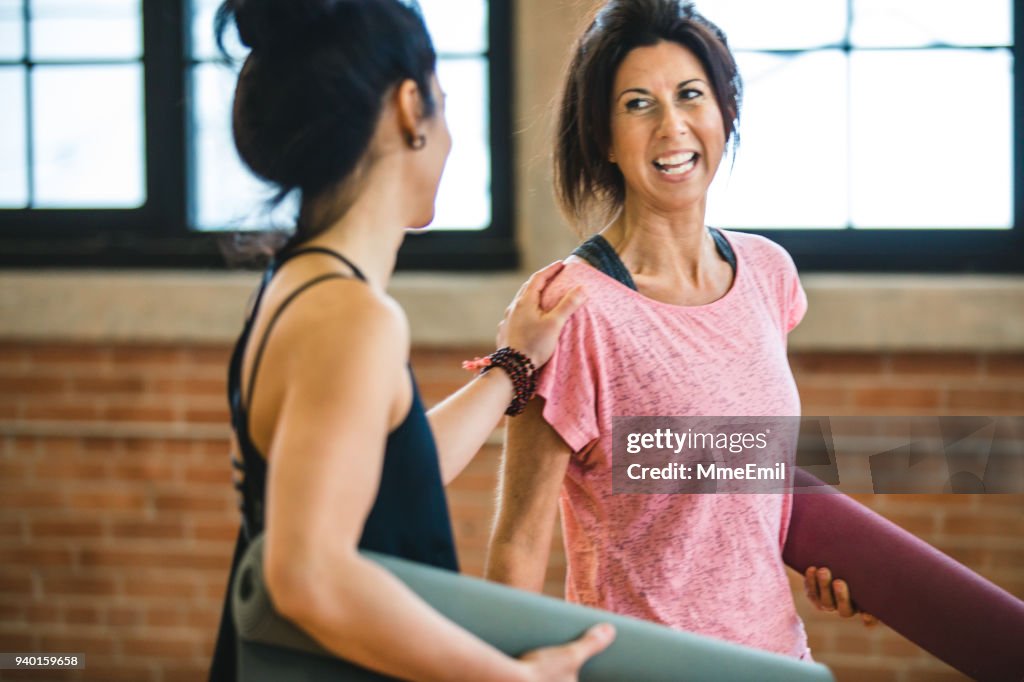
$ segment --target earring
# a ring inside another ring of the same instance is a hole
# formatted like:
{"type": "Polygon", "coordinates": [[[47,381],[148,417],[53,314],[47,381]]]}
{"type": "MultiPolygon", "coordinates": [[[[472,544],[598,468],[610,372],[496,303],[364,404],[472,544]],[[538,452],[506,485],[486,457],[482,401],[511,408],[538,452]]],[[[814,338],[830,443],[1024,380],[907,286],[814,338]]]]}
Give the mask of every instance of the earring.
{"type": "Polygon", "coordinates": [[[424,134],[414,135],[410,134],[407,139],[407,143],[410,148],[414,150],[420,150],[424,148],[426,144],[426,137],[424,134]]]}

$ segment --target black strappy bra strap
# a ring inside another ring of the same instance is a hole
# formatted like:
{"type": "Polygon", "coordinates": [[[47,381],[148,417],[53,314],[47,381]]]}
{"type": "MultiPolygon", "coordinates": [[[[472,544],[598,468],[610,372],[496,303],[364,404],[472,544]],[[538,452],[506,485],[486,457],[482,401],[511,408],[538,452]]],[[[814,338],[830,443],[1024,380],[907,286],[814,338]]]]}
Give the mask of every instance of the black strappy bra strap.
{"type": "Polygon", "coordinates": [[[275,270],[288,261],[298,256],[313,253],[317,253],[327,255],[335,258],[350,268],[359,280],[366,282],[367,279],[360,269],[342,254],[325,247],[313,247],[305,247],[285,252],[279,259],[275,261],[274,268],[275,270]]]}
{"type": "Polygon", "coordinates": [[[317,277],[307,282],[291,293],[277,309],[267,325],[254,358],[251,372],[244,396],[251,403],[255,382],[263,353],[270,335],[276,323],[288,305],[298,297],[301,293],[322,282],[333,279],[351,279],[341,273],[329,273],[317,277]]]}
{"type": "MultiPolygon", "coordinates": [[[[332,257],[346,265],[361,282],[368,282],[367,278],[358,267],[342,254],[326,247],[310,246],[287,251],[279,255],[270,266],[265,277],[248,322],[246,332],[246,338],[250,331],[265,290],[270,280],[283,264],[299,256],[309,254],[322,254],[332,257]]],[[[275,312],[264,332],[254,360],[248,384],[244,395],[244,399],[251,403],[253,389],[260,364],[270,333],[285,308],[302,292],[323,281],[340,278],[347,280],[348,276],[338,273],[327,273],[306,283],[290,294],[275,312]]],[[[243,398],[241,391],[241,358],[239,356],[237,382],[238,391],[236,398],[239,416],[247,416],[247,410],[243,409],[243,398]]],[[[242,429],[247,435],[247,425],[242,423],[242,429]]],[[[248,337],[245,343],[240,346],[247,346],[248,337]]]]}
{"type": "MultiPolygon", "coordinates": [[[[630,273],[610,243],[601,234],[595,234],[576,248],[572,253],[586,261],[596,269],[628,287],[637,291],[635,283],[630,273]]],[[[735,274],[737,266],[735,253],[727,239],[717,228],[708,228],[715,242],[718,253],[730,266],[735,274]]]]}
{"type": "Polygon", "coordinates": [[[735,253],[731,245],[719,229],[711,227],[709,230],[716,244],[716,248],[721,256],[730,266],[735,274],[737,267],[737,261],[735,253]]]}
{"type": "Polygon", "coordinates": [[[600,271],[632,289],[637,290],[634,280],[615,250],[601,234],[595,234],[574,250],[572,254],[581,258],[600,271]]]}

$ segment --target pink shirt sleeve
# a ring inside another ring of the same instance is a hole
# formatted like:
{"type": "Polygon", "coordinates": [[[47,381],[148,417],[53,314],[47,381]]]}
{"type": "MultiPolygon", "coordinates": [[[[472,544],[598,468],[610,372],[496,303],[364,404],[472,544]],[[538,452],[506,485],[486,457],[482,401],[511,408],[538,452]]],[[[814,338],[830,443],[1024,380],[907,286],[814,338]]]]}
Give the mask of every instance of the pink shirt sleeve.
{"type": "Polygon", "coordinates": [[[553,356],[541,371],[537,393],[546,400],[542,415],[576,454],[599,436],[596,403],[595,373],[591,366],[592,357],[591,348],[593,341],[585,312],[582,308],[572,316],[563,329],[553,356]]]}

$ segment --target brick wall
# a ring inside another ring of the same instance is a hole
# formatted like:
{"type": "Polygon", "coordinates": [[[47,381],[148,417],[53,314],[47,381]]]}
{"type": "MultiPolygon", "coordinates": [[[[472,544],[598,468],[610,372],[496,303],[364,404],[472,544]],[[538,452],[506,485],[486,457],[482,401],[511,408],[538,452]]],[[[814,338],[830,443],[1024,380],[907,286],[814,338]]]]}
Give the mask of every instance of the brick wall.
{"type": "MultiPolygon", "coordinates": [[[[0,672],[0,680],[69,679],[154,682],[205,679],[237,520],[227,457],[224,375],[226,347],[26,344],[0,343],[0,651],[72,651],[88,653],[87,670],[65,674],[0,672]]],[[[792,358],[807,414],[1024,414],[1024,354],[843,354],[801,353],[792,358]]],[[[1024,597],[1024,496],[861,496],[864,502],[1020,597],[1024,597]]],[[[810,611],[798,589],[797,603],[805,618],[816,658],[832,666],[840,680],[890,680],[901,682],[960,678],[884,626],[869,631],[856,622],[810,611]]],[[[498,447],[490,445],[449,489],[454,525],[464,570],[480,574],[493,506],[498,447]]],[[[442,397],[465,381],[458,362],[482,350],[418,351],[413,360],[428,403],[442,397]]],[[[546,588],[559,596],[564,557],[557,537],[546,588]]]]}

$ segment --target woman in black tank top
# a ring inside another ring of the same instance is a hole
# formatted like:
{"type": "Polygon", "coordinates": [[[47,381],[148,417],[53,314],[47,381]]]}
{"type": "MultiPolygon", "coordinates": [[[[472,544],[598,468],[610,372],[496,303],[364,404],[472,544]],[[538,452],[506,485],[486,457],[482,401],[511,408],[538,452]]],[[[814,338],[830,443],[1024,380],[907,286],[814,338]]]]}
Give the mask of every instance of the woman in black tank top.
{"type": "MultiPolygon", "coordinates": [[[[234,106],[234,135],[239,154],[254,173],[276,186],[279,199],[296,190],[301,199],[296,232],[267,269],[232,357],[229,373],[229,398],[236,441],[243,517],[232,572],[252,537],[265,533],[265,582],[278,610],[339,656],[382,673],[406,679],[575,680],[581,663],[611,642],[611,630],[599,626],[576,642],[511,659],[439,615],[384,569],[360,556],[357,547],[458,570],[443,486],[455,477],[484,443],[508,405],[527,387],[529,377],[511,369],[483,373],[427,414],[408,364],[409,336],[404,315],[386,291],[406,228],[431,222],[435,194],[451,143],[435,68],[436,56],[418,10],[399,0],[227,0],[218,11],[218,36],[234,20],[243,43],[252,49],[240,73],[234,106]]],[[[499,346],[512,346],[540,367],[551,356],[560,328],[583,299],[574,291],[548,312],[540,310],[540,294],[562,266],[556,264],[534,275],[515,298],[499,328],[499,346]]],[[[231,604],[226,600],[210,677],[219,682],[237,678],[231,604]]]]}

